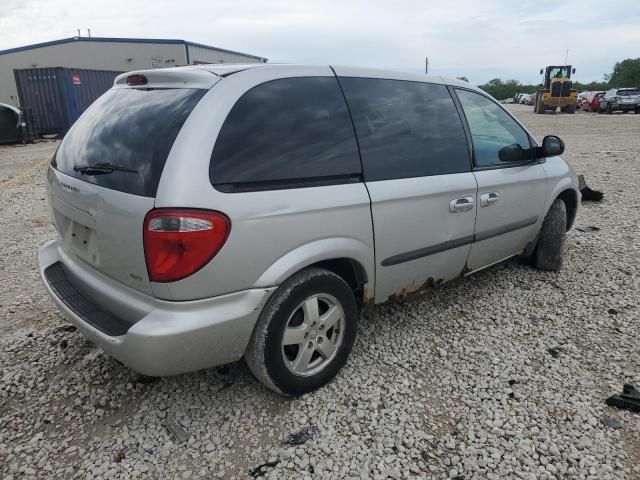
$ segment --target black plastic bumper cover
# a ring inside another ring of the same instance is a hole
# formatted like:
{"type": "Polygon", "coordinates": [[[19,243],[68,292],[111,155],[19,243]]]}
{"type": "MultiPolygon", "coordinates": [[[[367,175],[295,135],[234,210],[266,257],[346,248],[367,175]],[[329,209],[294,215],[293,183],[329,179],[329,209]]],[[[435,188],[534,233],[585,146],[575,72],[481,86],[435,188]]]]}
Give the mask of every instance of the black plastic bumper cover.
{"type": "Polygon", "coordinates": [[[63,266],[60,262],[56,262],[45,269],[44,275],[47,282],[57,297],[72,311],[78,316],[91,325],[102,332],[110,336],[120,336],[125,334],[131,326],[127,322],[111,313],[107,312],[100,307],[77,290],[71,283],[68,278],[63,266]]]}

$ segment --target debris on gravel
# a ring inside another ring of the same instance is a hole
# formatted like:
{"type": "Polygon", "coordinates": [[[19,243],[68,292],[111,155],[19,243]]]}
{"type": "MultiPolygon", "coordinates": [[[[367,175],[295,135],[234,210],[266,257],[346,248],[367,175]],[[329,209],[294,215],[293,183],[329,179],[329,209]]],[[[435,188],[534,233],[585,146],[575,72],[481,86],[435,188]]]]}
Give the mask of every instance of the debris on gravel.
{"type": "Polygon", "coordinates": [[[272,461],[274,462],[269,462],[262,464],[258,466],[249,473],[250,476],[256,478],[261,477],[267,474],[268,473],[268,469],[274,467],[280,462],[276,461],[272,461]]]}
{"type": "Polygon", "coordinates": [[[599,191],[591,189],[586,183],[584,179],[584,175],[578,175],[579,187],[581,194],[581,198],[582,202],[589,201],[600,202],[604,198],[604,194],[599,191]]]}
{"type": "Polygon", "coordinates": [[[305,443],[309,440],[313,438],[313,427],[306,427],[297,432],[289,434],[286,439],[285,443],[289,445],[301,445],[305,443]]]}
{"type": "Polygon", "coordinates": [[[595,232],[600,230],[600,228],[595,226],[589,226],[585,227],[577,227],[574,229],[582,233],[595,232]]]}
{"type": "Polygon", "coordinates": [[[616,419],[614,418],[607,417],[603,417],[599,420],[603,423],[602,424],[610,428],[615,429],[621,429],[622,427],[621,423],[616,419]]]}
{"type": "Polygon", "coordinates": [[[184,428],[174,419],[172,415],[168,415],[164,423],[167,429],[173,436],[178,443],[182,443],[187,441],[190,436],[189,432],[184,428]]]}
{"type": "Polygon", "coordinates": [[[565,265],[561,272],[540,272],[517,259],[440,287],[419,302],[381,305],[359,324],[358,338],[346,367],[324,388],[297,398],[284,398],[260,386],[243,363],[167,378],[146,378],[119,364],[73,329],[59,329],[68,324],[43,289],[35,264],[36,247],[56,235],[48,220],[45,189],[46,162],[57,146],[56,141],[15,149],[0,148],[0,179],[12,178],[0,186],[0,380],[0,479],[156,479],[163,478],[274,479],[463,479],[467,480],[528,479],[640,480],[640,415],[608,406],[603,400],[625,383],[640,385],[640,254],[636,187],[640,182],[640,115],[534,115],[530,107],[512,106],[513,111],[539,137],[556,132],[567,143],[565,158],[592,183],[607,191],[601,202],[582,204],[575,225],[598,225],[602,230],[590,234],[568,231],[565,265]],[[307,428],[313,429],[313,436],[299,444],[285,444],[286,435],[307,428]],[[182,441],[166,427],[171,420],[189,435],[182,441]],[[615,136],[616,151],[610,151],[610,136],[615,136]],[[555,359],[547,350],[561,347],[555,359]]]}

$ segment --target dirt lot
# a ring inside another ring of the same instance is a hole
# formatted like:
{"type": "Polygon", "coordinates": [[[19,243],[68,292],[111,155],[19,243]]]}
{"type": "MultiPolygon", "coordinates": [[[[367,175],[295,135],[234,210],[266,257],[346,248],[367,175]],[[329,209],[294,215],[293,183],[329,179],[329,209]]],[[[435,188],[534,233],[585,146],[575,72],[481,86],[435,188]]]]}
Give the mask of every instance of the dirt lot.
{"type": "Polygon", "coordinates": [[[516,260],[445,286],[419,303],[386,305],[359,325],[359,336],[349,362],[334,382],[317,392],[295,399],[282,398],[262,388],[242,363],[172,378],[146,379],[120,365],[67,326],[40,283],[35,266],[35,248],[56,234],[48,221],[45,193],[46,161],[57,147],[55,143],[0,148],[0,411],[0,478],[251,478],[249,471],[269,461],[264,478],[363,479],[410,478],[505,479],[640,479],[640,416],[605,406],[604,400],[628,382],[640,386],[640,287],[639,192],[640,176],[640,115],[533,115],[531,107],[509,106],[537,136],[556,132],[567,142],[566,158],[593,188],[605,191],[604,202],[582,205],[575,226],[597,226],[600,231],[569,233],[565,269],[559,273],[541,273],[516,260]],[[190,436],[182,444],[166,429],[166,421],[180,423],[190,436]],[[287,435],[308,427],[311,438],[298,446],[287,444],[287,435]]]}

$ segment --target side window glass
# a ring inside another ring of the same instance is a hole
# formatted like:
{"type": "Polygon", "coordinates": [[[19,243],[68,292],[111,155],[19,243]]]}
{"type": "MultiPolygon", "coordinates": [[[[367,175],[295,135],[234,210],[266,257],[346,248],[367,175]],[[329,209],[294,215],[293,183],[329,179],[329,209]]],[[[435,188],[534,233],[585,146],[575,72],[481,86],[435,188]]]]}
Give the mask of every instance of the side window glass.
{"type": "Polygon", "coordinates": [[[528,161],[534,157],[527,133],[498,105],[483,95],[466,90],[457,89],[456,92],[467,120],[473,141],[475,163],[477,167],[507,166],[528,161]]]}
{"type": "Polygon", "coordinates": [[[305,77],[273,80],[259,85],[245,93],[232,108],[221,129],[215,144],[210,165],[210,177],[212,184],[221,191],[233,191],[251,189],[284,188],[288,185],[298,187],[316,185],[320,182],[343,183],[361,175],[361,167],[355,135],[346,104],[335,77],[305,77]]]}
{"type": "Polygon", "coordinates": [[[461,118],[445,85],[406,81],[345,77],[340,79],[353,119],[360,146],[365,181],[373,181],[467,172],[471,170],[469,150],[461,118]]]}

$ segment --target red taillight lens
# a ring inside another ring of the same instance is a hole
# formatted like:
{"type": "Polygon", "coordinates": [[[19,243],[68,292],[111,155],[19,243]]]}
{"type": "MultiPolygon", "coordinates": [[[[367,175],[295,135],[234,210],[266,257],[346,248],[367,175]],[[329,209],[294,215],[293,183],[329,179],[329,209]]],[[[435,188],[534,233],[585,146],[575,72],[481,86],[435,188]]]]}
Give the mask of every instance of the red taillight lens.
{"type": "Polygon", "coordinates": [[[199,210],[177,209],[160,209],[148,212],[144,224],[144,245],[146,261],[150,280],[156,282],[173,282],[184,278],[196,272],[206,265],[220,250],[228,237],[231,226],[229,219],[223,213],[199,210]]]}
{"type": "Polygon", "coordinates": [[[133,86],[145,85],[148,83],[147,79],[144,75],[140,74],[132,74],[134,75],[129,75],[127,78],[127,84],[133,86]]]}

